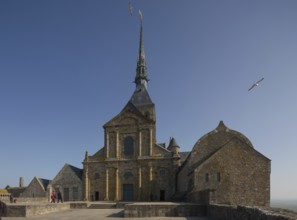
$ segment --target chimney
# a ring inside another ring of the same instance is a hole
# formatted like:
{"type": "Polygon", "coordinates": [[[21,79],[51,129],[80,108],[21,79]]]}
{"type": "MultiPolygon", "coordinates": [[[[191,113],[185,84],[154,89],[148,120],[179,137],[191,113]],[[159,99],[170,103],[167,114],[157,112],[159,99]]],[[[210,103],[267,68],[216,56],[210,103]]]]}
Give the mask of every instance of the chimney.
{"type": "Polygon", "coordinates": [[[24,178],[22,177],[20,177],[19,182],[19,186],[20,188],[24,187],[24,178]]]}

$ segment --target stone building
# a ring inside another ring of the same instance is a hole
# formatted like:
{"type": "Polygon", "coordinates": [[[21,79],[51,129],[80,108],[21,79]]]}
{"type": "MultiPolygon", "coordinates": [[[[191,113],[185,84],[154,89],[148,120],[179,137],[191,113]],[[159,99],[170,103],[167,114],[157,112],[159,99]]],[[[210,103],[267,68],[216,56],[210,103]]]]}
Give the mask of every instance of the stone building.
{"type": "Polygon", "coordinates": [[[104,146],[91,156],[86,152],[83,164],[83,199],[87,200],[138,201],[161,201],[179,199],[204,203],[214,202],[219,203],[251,205],[269,205],[270,195],[270,160],[254,149],[250,141],[239,132],[229,129],[221,122],[215,130],[202,137],[195,145],[191,152],[180,152],[180,147],[172,137],[168,147],[164,144],[158,144],[156,138],[156,116],[155,105],[149,95],[148,90],[148,80],[145,53],[144,52],[142,22],[141,21],[139,51],[138,55],[135,80],[136,88],[128,102],[120,112],[103,126],[104,130],[104,146]]]}
{"type": "Polygon", "coordinates": [[[8,199],[10,195],[10,193],[5,189],[0,189],[0,201],[4,199],[8,199]]]}
{"type": "Polygon", "coordinates": [[[81,169],[68,164],[65,164],[63,167],[51,182],[48,187],[47,191],[49,200],[50,200],[50,196],[53,190],[54,190],[61,193],[63,201],[76,201],[81,200],[83,199],[82,192],[82,180],[83,170],[81,169]]]}
{"type": "Polygon", "coordinates": [[[25,190],[27,188],[24,185],[24,181],[23,177],[20,177],[19,182],[19,186],[17,187],[12,187],[8,185],[4,188],[6,189],[8,193],[13,195],[13,197],[20,197],[25,190]]]}
{"type": "Polygon", "coordinates": [[[137,62],[136,75],[134,81],[136,88],[130,99],[121,112],[109,121],[103,126],[105,136],[104,147],[92,156],[86,155],[83,162],[84,170],[84,195],[86,200],[119,200],[130,201],[135,200],[139,201],[158,200],[168,200],[175,194],[175,175],[179,165],[179,157],[178,147],[174,146],[167,149],[162,145],[156,143],[156,119],[155,106],[150,97],[147,88],[148,80],[147,75],[146,60],[144,51],[142,29],[141,23],[139,52],[137,62]]]}
{"type": "Polygon", "coordinates": [[[198,140],[187,159],[181,167],[178,173],[178,192],[185,192],[188,200],[201,203],[210,202],[235,205],[246,205],[269,206],[270,202],[270,160],[266,157],[254,149],[252,144],[242,133],[227,128],[222,121],[221,121],[216,129],[208,133],[198,140]]]}
{"type": "Polygon", "coordinates": [[[33,198],[38,197],[46,197],[47,195],[47,189],[48,185],[50,182],[50,180],[40,178],[35,176],[23,192],[21,196],[22,197],[24,197],[28,198],[29,197],[33,198]]]}

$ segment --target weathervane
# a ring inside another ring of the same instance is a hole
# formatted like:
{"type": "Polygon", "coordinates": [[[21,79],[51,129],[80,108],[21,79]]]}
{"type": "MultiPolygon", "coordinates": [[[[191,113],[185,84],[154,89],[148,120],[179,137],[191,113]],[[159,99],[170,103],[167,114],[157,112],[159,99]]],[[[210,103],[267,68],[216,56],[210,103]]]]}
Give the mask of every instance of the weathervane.
{"type": "MultiPolygon", "coordinates": [[[[129,0],[128,4],[129,8],[129,12],[132,17],[133,14],[133,7],[130,0],[129,0]]],[[[143,17],[143,16],[141,11],[139,8],[139,13],[141,21],[142,23],[143,17]]]]}
{"type": "Polygon", "coordinates": [[[133,10],[133,6],[131,5],[131,1],[129,1],[129,11],[131,16],[132,16],[133,10]]]}

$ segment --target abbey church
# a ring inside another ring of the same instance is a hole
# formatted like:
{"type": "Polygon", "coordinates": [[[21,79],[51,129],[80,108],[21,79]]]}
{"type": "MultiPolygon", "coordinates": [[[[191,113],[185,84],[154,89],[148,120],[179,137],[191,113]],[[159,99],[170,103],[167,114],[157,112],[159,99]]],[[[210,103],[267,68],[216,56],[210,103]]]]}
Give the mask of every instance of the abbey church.
{"type": "Polygon", "coordinates": [[[135,78],[135,90],[123,109],[103,126],[104,130],[104,146],[91,156],[86,152],[83,164],[82,184],[81,191],[82,199],[92,201],[168,201],[177,200],[207,203],[215,202],[216,203],[250,205],[270,206],[270,160],[255,149],[250,141],[241,133],[230,129],[221,121],[215,129],[198,140],[194,146],[191,152],[182,152],[175,139],[171,138],[168,146],[158,143],[156,139],[156,116],[155,105],[149,96],[147,67],[144,49],[142,21],[141,21],[139,50],[135,78]]]}

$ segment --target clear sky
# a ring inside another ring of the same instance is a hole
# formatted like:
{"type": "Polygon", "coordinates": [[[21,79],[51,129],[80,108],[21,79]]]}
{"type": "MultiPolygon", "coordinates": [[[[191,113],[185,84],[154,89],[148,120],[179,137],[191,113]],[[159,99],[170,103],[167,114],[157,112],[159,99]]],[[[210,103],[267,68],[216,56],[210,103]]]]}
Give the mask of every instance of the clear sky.
{"type": "Polygon", "coordinates": [[[144,44],[150,81],[147,88],[156,107],[157,119],[157,141],[168,143],[170,136],[174,136],[181,147],[181,151],[190,151],[198,139],[215,128],[221,119],[229,128],[239,131],[248,137],[257,150],[272,160],[271,187],[271,198],[297,198],[297,100],[297,1],[289,0],[130,0],[134,8],[133,17],[129,15],[128,0],[123,0],[0,0],[0,188],[8,185],[17,187],[20,176],[24,177],[26,186],[36,176],[52,180],[65,163],[80,167],[86,150],[92,155],[103,146],[104,142],[102,125],[119,113],[131,97],[135,87],[132,82],[135,76],[140,24],[138,9],[142,10],[143,18],[144,44]],[[264,76],[264,79],[259,86],[248,92],[249,87],[264,76]]]}

